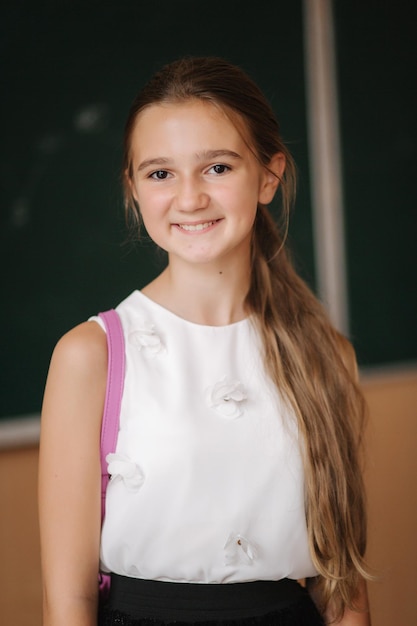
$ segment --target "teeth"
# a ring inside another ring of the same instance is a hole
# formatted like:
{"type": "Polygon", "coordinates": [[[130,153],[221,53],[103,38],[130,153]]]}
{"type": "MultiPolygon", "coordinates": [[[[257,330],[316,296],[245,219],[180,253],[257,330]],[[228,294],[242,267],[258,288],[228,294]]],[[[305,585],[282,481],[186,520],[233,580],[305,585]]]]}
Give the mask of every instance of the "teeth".
{"type": "Polygon", "coordinates": [[[178,224],[179,227],[187,231],[198,231],[203,230],[214,224],[214,221],[209,221],[211,222],[207,222],[193,225],[189,224],[178,224]]]}

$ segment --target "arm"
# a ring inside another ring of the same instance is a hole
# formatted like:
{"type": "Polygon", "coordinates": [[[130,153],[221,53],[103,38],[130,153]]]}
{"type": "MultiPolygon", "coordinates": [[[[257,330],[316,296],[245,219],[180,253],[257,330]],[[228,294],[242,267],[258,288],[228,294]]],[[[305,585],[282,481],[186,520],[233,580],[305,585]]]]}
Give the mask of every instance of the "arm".
{"type": "MultiPolygon", "coordinates": [[[[358,588],[357,594],[354,600],[354,605],[356,610],[346,608],[342,617],[337,621],[335,621],[333,608],[330,602],[323,616],[326,625],[343,626],[371,626],[366,580],[362,579],[358,588]]],[[[307,578],[305,583],[310,595],[317,606],[320,606],[320,600],[316,584],[317,578],[307,578]]]]}
{"type": "Polygon", "coordinates": [[[332,615],[331,606],[326,613],[325,617],[326,619],[326,623],[333,624],[340,626],[371,626],[369,607],[366,583],[363,579],[362,581],[355,599],[355,604],[357,610],[346,609],[343,616],[340,621],[334,622],[332,619],[332,615]]]}
{"type": "Polygon", "coordinates": [[[107,376],[107,349],[105,333],[95,322],[87,322],[72,330],[58,342],[51,360],[42,409],[39,472],[39,506],[44,606],[44,626],[95,626],[97,621],[97,603],[100,525],[100,463],[99,448],[101,423],[107,376]]]}

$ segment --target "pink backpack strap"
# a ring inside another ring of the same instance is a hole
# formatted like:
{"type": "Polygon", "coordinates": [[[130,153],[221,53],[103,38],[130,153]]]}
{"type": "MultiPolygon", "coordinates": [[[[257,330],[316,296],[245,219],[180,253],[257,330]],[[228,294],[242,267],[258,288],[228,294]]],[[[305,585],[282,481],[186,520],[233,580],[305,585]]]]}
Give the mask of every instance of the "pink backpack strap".
{"type": "Polygon", "coordinates": [[[104,323],[106,329],[108,354],[107,383],[105,401],[102,421],[100,450],[102,479],[101,484],[101,504],[102,520],[104,519],[106,490],[109,479],[106,457],[108,453],[115,452],[119,427],[119,418],[123,391],[125,370],[125,348],[123,331],[119,316],[115,310],[111,309],[98,315],[104,323]]]}

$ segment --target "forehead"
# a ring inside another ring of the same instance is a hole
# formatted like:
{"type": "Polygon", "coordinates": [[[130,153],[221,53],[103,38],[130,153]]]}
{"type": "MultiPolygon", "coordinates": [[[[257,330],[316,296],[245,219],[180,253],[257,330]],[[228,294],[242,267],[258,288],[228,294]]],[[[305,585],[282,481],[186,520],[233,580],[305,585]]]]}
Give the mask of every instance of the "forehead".
{"type": "Polygon", "coordinates": [[[248,145],[249,142],[245,130],[245,125],[240,115],[217,104],[207,101],[195,99],[182,102],[152,104],[138,114],[133,130],[131,140],[131,148],[133,152],[140,148],[154,144],[178,146],[184,143],[186,137],[191,141],[194,137],[195,142],[203,141],[207,144],[214,144],[220,140],[235,143],[248,145]]]}

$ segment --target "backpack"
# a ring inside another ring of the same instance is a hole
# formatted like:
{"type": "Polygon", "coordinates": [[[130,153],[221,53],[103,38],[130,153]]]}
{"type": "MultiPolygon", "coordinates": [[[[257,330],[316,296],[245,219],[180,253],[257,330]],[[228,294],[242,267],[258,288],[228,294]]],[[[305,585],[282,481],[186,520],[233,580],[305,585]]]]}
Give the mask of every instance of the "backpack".
{"type": "MultiPolygon", "coordinates": [[[[101,522],[103,523],[105,512],[105,506],[106,490],[109,479],[106,456],[116,450],[117,439],[119,428],[120,407],[123,393],[125,366],[125,349],[123,332],[119,316],[113,308],[98,315],[104,323],[106,331],[108,354],[107,380],[105,400],[102,421],[100,447],[101,471],[101,522]]],[[[110,589],[110,575],[99,572],[99,601],[103,602],[107,599],[110,589]]]]}

